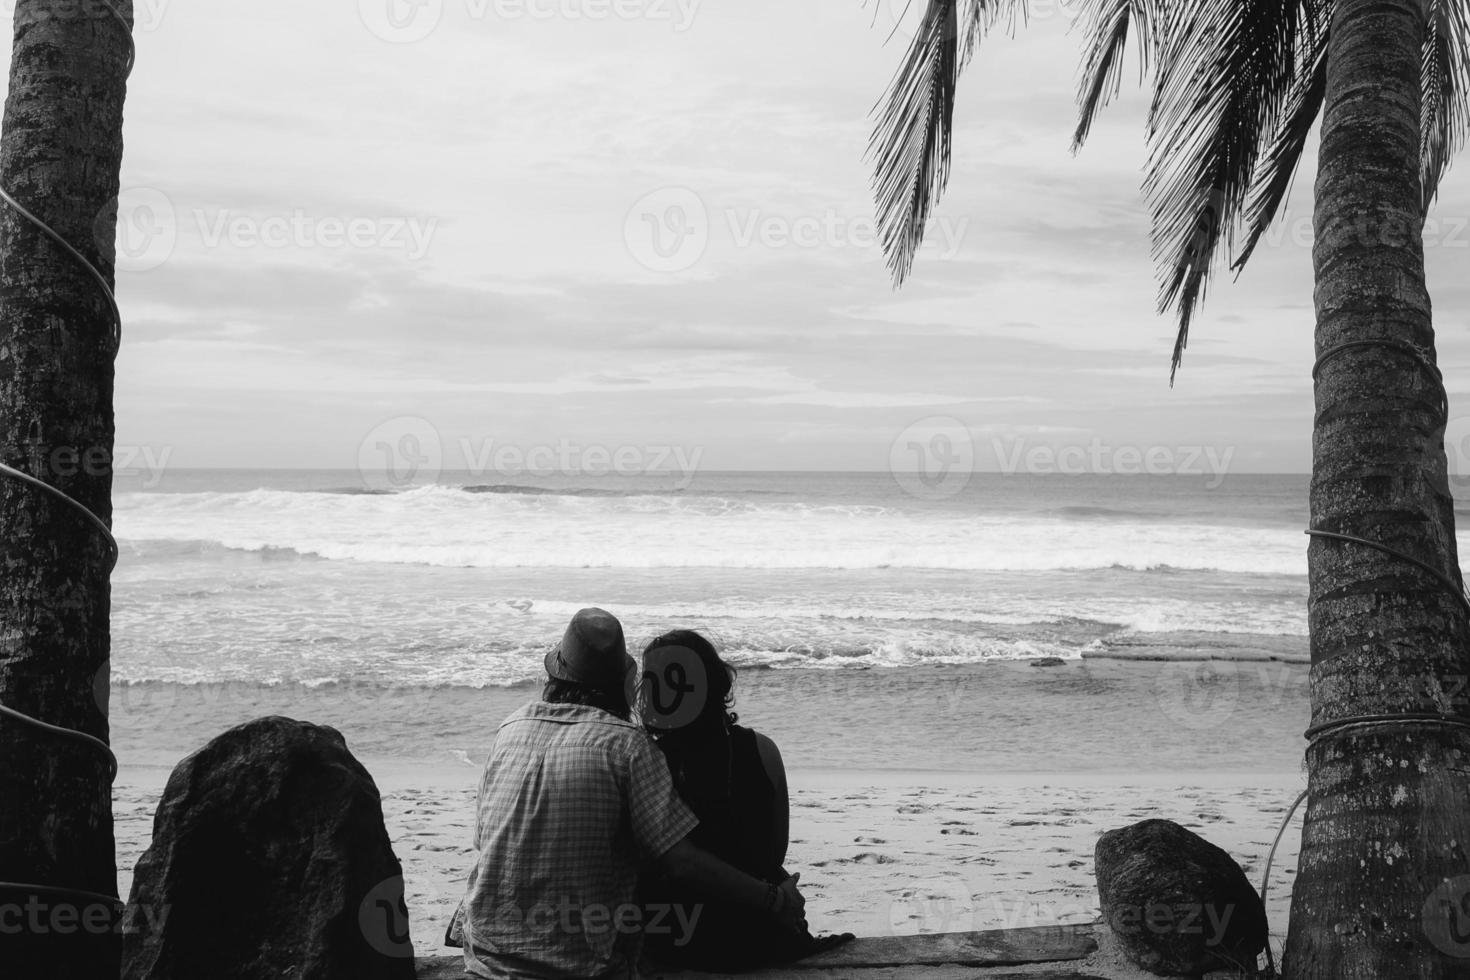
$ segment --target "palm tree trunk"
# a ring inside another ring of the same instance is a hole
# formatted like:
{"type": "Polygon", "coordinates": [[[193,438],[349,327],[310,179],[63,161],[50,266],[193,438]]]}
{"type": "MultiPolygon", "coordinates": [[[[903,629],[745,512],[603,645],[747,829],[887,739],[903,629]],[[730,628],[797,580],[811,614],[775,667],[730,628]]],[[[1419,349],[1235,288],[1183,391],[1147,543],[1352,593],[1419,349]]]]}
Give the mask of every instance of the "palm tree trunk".
{"type": "MultiPolygon", "coordinates": [[[[1311,512],[1312,527],[1378,542],[1444,571],[1460,587],[1452,503],[1446,477],[1441,390],[1431,369],[1405,343],[1433,358],[1434,338],[1424,272],[1419,171],[1422,44],[1426,17],[1420,0],[1338,0],[1332,23],[1316,200],[1314,257],[1317,355],[1323,359],[1317,379],[1311,512]]],[[[1283,966],[1291,980],[1368,980],[1466,976],[1470,966],[1470,878],[1454,881],[1470,872],[1470,731],[1437,722],[1347,724],[1321,733],[1308,748],[1309,796],[1283,966]]],[[[1359,543],[1314,537],[1309,545],[1312,727],[1379,713],[1461,714],[1469,669],[1466,612],[1456,594],[1409,561],[1359,543]]]]}
{"type": "MultiPolygon", "coordinates": [[[[0,203],[0,460],[64,491],[105,520],[110,519],[114,339],[107,297],[83,266],[10,208],[0,203]]],[[[131,3],[117,0],[124,24],[101,3],[21,0],[15,6],[13,59],[0,143],[0,186],[69,241],[111,281],[131,3]]],[[[107,739],[110,549],[101,533],[74,509],[16,480],[0,478],[0,703],[47,722],[107,739]]],[[[0,717],[0,881],[117,894],[109,761],[96,747],[0,717]]],[[[0,959],[5,976],[32,978],[116,978],[118,971],[118,938],[90,900],[0,886],[0,959]]]]}

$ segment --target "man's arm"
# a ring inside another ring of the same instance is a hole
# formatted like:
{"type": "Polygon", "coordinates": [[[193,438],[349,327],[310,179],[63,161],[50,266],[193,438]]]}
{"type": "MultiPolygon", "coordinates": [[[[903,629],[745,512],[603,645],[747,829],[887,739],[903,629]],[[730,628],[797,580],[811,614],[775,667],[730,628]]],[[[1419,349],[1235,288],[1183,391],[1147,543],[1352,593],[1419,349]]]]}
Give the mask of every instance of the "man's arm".
{"type": "Polygon", "coordinates": [[[673,845],[658,861],[660,869],[673,880],[699,897],[726,901],[749,908],[767,910],[786,927],[799,932],[805,930],[804,899],[797,887],[798,876],[794,875],[775,886],[743,872],[694,844],[686,837],[673,845]]]}

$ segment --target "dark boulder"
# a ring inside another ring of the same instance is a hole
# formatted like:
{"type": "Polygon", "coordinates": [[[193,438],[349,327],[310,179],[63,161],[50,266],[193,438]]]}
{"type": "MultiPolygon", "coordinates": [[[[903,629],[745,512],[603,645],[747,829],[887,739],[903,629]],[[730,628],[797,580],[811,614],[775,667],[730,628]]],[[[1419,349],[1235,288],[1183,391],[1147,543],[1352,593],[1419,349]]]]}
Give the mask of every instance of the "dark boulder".
{"type": "Polygon", "coordinates": [[[1237,863],[1223,850],[1171,820],[1151,819],[1102,834],[1095,848],[1095,865],[1102,917],[1133,962],[1151,973],[1168,976],[1196,976],[1207,971],[1237,969],[1253,973],[1258,955],[1265,947],[1269,933],[1263,903],[1237,863]]]}
{"type": "Polygon", "coordinates": [[[123,980],[255,980],[266,977],[294,980],[414,980],[414,964],[400,866],[389,840],[375,783],[335,729],[269,716],[230,729],[181,762],[171,775],[156,814],[152,844],[139,860],[124,921],[123,980]]]}
{"type": "Polygon", "coordinates": [[[1053,656],[1049,656],[1030,661],[1032,667],[1041,667],[1062,666],[1067,662],[1062,658],[1053,656]]]}

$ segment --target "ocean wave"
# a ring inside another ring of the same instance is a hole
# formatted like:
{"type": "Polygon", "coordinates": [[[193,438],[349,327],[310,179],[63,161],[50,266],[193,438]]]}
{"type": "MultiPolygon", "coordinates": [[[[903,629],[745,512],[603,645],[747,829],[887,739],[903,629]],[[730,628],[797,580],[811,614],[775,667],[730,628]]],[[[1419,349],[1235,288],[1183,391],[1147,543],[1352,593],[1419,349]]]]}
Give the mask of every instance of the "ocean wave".
{"type": "Polygon", "coordinates": [[[1047,570],[1121,569],[1143,571],[1204,570],[1248,574],[1305,575],[1305,552],[1292,529],[1231,527],[1199,523],[1112,519],[1080,527],[1070,518],[1020,513],[967,515],[860,503],[813,503],[716,495],[689,497],[667,494],[610,497],[556,494],[463,493],[454,488],[424,487],[389,495],[333,495],[261,490],[239,493],[123,494],[116,503],[115,534],[129,544],[212,542],[233,550],[351,562],[487,568],[681,568],[1047,570]]]}
{"type": "MultiPolygon", "coordinates": [[[[391,670],[371,667],[356,659],[348,663],[334,663],[331,658],[318,658],[309,663],[287,663],[284,657],[274,664],[257,655],[254,662],[208,662],[196,658],[144,659],[122,656],[114,659],[112,683],[124,686],[164,683],[195,687],[233,684],[268,687],[293,686],[309,689],[449,688],[499,688],[538,684],[545,680],[541,648],[535,656],[495,657],[479,652],[472,659],[444,650],[405,671],[401,662],[391,670]]],[[[721,655],[738,669],[806,669],[829,670],[950,666],[1007,661],[1024,661],[1050,656],[1079,660],[1082,645],[1024,640],[986,639],[932,643],[893,640],[868,643],[823,643],[758,646],[737,643],[725,646],[721,655]]]]}
{"type": "Polygon", "coordinates": [[[1153,521],[1169,516],[1162,512],[1088,505],[1071,505],[1045,510],[1040,513],[1066,518],[1082,520],[1091,519],[1148,520],[1153,521]]]}
{"type": "MultiPolygon", "coordinates": [[[[641,488],[591,487],[570,486],[562,487],[512,483],[472,484],[441,484],[392,488],[384,488],[352,485],[317,489],[273,490],[269,492],[358,496],[393,496],[431,489],[476,494],[487,494],[534,497],[551,497],[628,498],[677,496],[700,497],[729,497],[731,492],[684,487],[676,487],[645,489],[641,488]]],[[[738,491],[740,496],[779,496],[780,491],[755,488],[743,488],[738,491]]]]}
{"type": "MultiPolygon", "coordinates": [[[[1115,571],[1146,574],[1221,572],[1242,574],[1305,575],[1305,562],[1277,556],[1268,562],[1226,555],[1217,563],[1182,566],[1141,556],[1134,563],[1120,562],[1108,554],[1088,553],[1075,549],[1063,557],[1020,553],[982,554],[960,550],[914,550],[897,553],[886,545],[863,549],[815,548],[811,551],[714,551],[632,553],[615,543],[602,550],[590,548],[535,548],[519,553],[461,544],[367,544],[317,540],[290,547],[241,537],[187,542],[197,551],[217,548],[284,560],[318,560],[463,568],[670,569],[874,570],[893,569],[975,571],[1053,571],[1064,572],[1115,571]]],[[[129,542],[143,547],[158,542],[154,538],[129,542]]]]}
{"type": "Polygon", "coordinates": [[[346,486],[307,491],[280,491],[284,492],[302,492],[350,496],[364,495],[369,496],[389,496],[401,492],[393,489],[352,486],[346,486]]]}
{"type": "MultiPolygon", "coordinates": [[[[1159,660],[1279,660],[1302,663],[1308,653],[1306,637],[1246,633],[1206,634],[1191,630],[1147,636],[1124,630],[1081,644],[1015,640],[966,645],[923,645],[891,643],[765,648],[731,645],[721,653],[739,672],[806,670],[829,672],[980,666],[988,664],[1021,664],[1053,656],[1069,663],[1100,659],[1159,660]]],[[[291,689],[329,698],[338,704],[404,690],[428,692],[455,690],[538,689],[545,679],[539,655],[510,664],[484,660],[447,660],[396,674],[366,671],[357,666],[323,664],[272,669],[242,669],[194,662],[187,665],[134,663],[113,667],[112,686],[137,693],[128,696],[134,703],[152,690],[179,689],[198,692],[198,696],[226,696],[231,689],[252,690],[291,689]]]]}
{"type": "MultiPolygon", "coordinates": [[[[392,573],[344,590],[344,579],[323,566],[323,572],[289,576],[292,587],[253,590],[232,575],[226,588],[160,590],[153,579],[139,592],[124,578],[114,604],[115,669],[124,680],[288,682],[431,682],[501,686],[539,678],[543,654],[584,601],[509,595],[477,601],[423,591],[427,582],[392,573]]],[[[1286,591],[1256,597],[1226,589],[1227,598],[1056,594],[1013,591],[982,596],[932,591],[844,596],[815,590],[791,595],[603,603],[624,621],[631,651],[671,627],[697,628],[713,638],[735,664],[758,668],[866,669],[1078,656],[1106,637],[1208,635],[1212,644],[1229,645],[1238,633],[1289,635],[1305,642],[1304,604],[1286,591]]]]}

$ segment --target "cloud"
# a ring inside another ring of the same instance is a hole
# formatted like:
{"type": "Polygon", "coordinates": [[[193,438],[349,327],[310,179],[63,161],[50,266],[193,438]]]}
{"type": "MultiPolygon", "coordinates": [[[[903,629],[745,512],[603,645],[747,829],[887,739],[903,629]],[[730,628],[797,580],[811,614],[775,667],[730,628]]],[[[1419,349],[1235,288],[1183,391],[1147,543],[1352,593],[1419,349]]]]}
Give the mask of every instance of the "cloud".
{"type": "MultiPolygon", "coordinates": [[[[170,200],[178,240],[160,267],[117,275],[126,331],[117,377],[118,422],[131,442],[168,440],[178,460],[230,460],[238,465],[351,464],[358,436],[393,411],[432,417],[448,431],[540,431],[619,441],[656,431],[708,445],[707,465],[882,466],[892,434],[928,411],[957,415],[977,431],[1044,431],[1083,425],[1133,443],[1208,431],[1264,465],[1304,469],[1311,446],[1312,260],[1297,227],[1310,212],[1312,159],[1304,161],[1283,235],[1263,246],[1238,282],[1223,274],[1212,286],[1175,388],[1167,384],[1175,321],[1156,312],[1157,282],[1141,185],[1145,97],[1126,86],[1078,157],[1068,153],[1080,36],[1055,14],[986,39],[962,83],[950,187],[908,285],[896,292],[871,234],[870,111],[903,54],[905,37],[850,0],[701,3],[683,30],[663,21],[482,17],[460,4],[421,42],[389,45],[366,28],[354,4],[221,1],[172,6],[139,40],[139,62],[129,90],[123,188],[154,188],[170,200]],[[689,188],[708,214],[708,247],[690,268],[668,272],[642,267],[625,233],[632,208],[652,190],[689,188]],[[207,240],[222,216],[259,224],[301,213],[312,221],[432,221],[432,236],[417,259],[381,239],[364,247],[324,247],[319,233],[275,247],[207,240]]],[[[1428,259],[1446,373],[1470,363],[1470,287],[1459,285],[1463,256],[1442,228],[1428,259]]],[[[1470,186],[1458,169],[1445,181],[1437,215],[1470,214],[1470,186]]]]}

